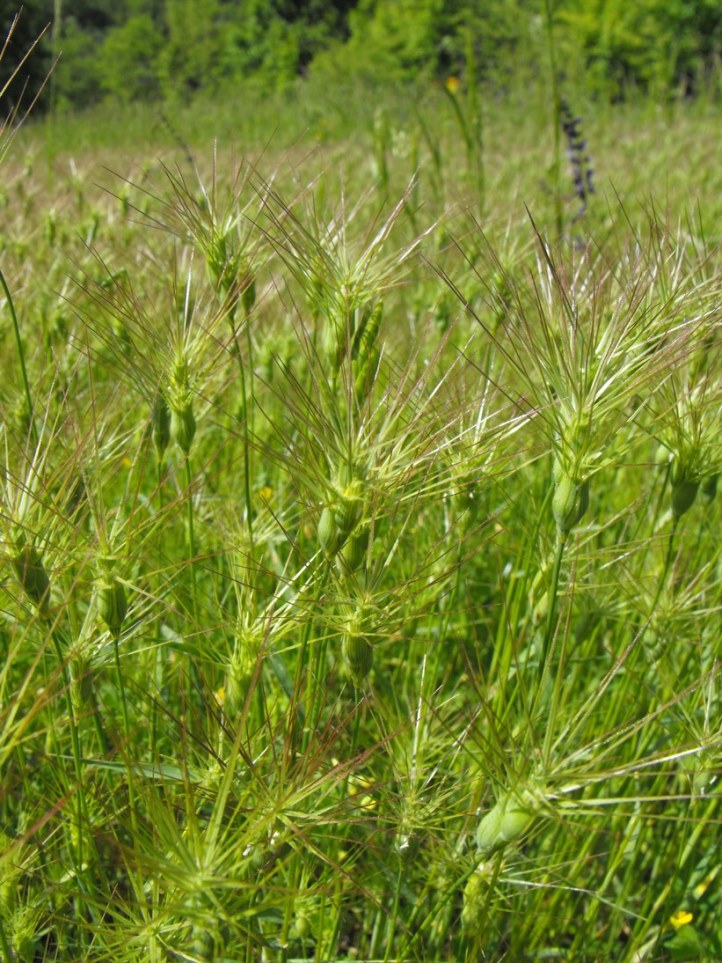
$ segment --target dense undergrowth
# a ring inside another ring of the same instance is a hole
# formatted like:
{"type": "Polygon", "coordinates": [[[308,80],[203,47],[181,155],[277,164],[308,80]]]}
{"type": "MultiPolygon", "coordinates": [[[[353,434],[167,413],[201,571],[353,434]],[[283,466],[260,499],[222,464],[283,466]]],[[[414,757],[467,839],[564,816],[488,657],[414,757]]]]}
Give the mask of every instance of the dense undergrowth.
{"type": "Polygon", "coordinates": [[[643,107],[565,120],[572,164],[551,115],[507,105],[484,115],[470,93],[451,88],[415,115],[379,108],[361,136],[282,139],[241,159],[201,141],[140,151],[47,149],[41,127],[16,143],[4,167],[1,267],[7,288],[2,317],[2,667],[0,671],[0,954],[16,960],[657,960],[719,957],[719,645],[722,584],[716,480],[722,465],[718,173],[707,118],[643,107]]]}

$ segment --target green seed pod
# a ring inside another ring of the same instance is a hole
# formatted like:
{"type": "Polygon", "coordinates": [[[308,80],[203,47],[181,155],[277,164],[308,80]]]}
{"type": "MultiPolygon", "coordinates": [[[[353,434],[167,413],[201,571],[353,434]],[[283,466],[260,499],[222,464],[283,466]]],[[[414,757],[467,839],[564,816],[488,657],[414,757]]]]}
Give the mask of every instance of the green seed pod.
{"type": "Polygon", "coordinates": [[[351,619],[347,625],[342,640],[342,653],[345,664],[355,686],[360,686],[371,671],[373,660],[373,647],[371,642],[360,630],[360,624],[358,619],[351,619]]]}
{"type": "Polygon", "coordinates": [[[162,458],[169,444],[171,435],[171,417],[169,408],[165,398],[162,393],[159,393],[154,401],[151,415],[153,440],[159,458],[162,458]]]}
{"type": "Polygon", "coordinates": [[[360,482],[354,481],[338,490],[336,499],[332,506],[334,517],[339,531],[344,540],[348,537],[359,522],[363,512],[363,500],[360,493],[360,482]]]}
{"type": "Polygon", "coordinates": [[[502,801],[495,803],[494,807],[485,814],[477,828],[476,837],[477,849],[483,853],[492,853],[502,845],[500,839],[501,825],[504,812],[502,801]]]}
{"type": "Polygon", "coordinates": [[[11,560],[12,567],[26,595],[37,607],[41,614],[45,614],[50,592],[50,581],[41,557],[35,547],[26,543],[22,535],[16,544],[16,554],[11,560]]]}
{"type": "Polygon", "coordinates": [[[589,505],[589,489],[588,480],[578,484],[565,473],[562,473],[556,483],[552,504],[552,509],[559,532],[564,535],[568,534],[578,523],[584,515],[589,505]]]}
{"type": "Polygon", "coordinates": [[[351,534],[341,549],[340,555],[344,565],[351,572],[357,571],[363,563],[366,557],[368,549],[370,534],[370,527],[366,524],[361,524],[351,534]]]}
{"type": "Polygon", "coordinates": [[[124,586],[115,576],[101,577],[97,584],[98,596],[98,613],[110,632],[112,637],[117,640],[120,635],[123,623],[127,614],[128,604],[126,591],[124,586]]]}
{"type": "Polygon", "coordinates": [[[335,516],[333,512],[329,507],[325,507],[322,512],[318,523],[317,534],[319,544],[326,557],[330,559],[334,557],[343,543],[344,539],[339,531],[335,516]]]}
{"type": "Polygon", "coordinates": [[[698,482],[687,479],[683,476],[673,483],[671,496],[673,517],[676,521],[683,516],[692,506],[695,502],[699,486],[698,482]]]}
{"type": "Polygon", "coordinates": [[[489,855],[511,843],[516,841],[527,832],[535,818],[536,802],[532,794],[527,789],[519,795],[508,794],[501,797],[496,804],[482,819],[477,829],[476,836],[477,850],[484,855],[489,855]]]}
{"type": "Polygon", "coordinates": [[[181,450],[186,455],[188,455],[196,432],[196,423],[191,404],[188,403],[179,409],[174,408],[171,413],[171,434],[181,450]]]}

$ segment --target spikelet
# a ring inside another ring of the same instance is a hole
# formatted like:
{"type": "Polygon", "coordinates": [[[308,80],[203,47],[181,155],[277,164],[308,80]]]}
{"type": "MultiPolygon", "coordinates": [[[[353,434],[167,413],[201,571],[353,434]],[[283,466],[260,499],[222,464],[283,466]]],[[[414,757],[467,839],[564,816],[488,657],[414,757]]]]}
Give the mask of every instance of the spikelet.
{"type": "Polygon", "coordinates": [[[376,343],[380,327],[384,307],[380,301],[372,310],[367,309],[354,335],[351,353],[352,360],[360,366],[365,363],[376,343]]]}
{"type": "Polygon", "coordinates": [[[353,478],[347,484],[340,480],[333,486],[333,492],[330,502],[324,507],[319,520],[317,531],[319,544],[327,558],[331,559],[337,554],[361,520],[364,507],[361,480],[353,478]]]}
{"type": "Polygon", "coordinates": [[[40,614],[47,614],[47,605],[50,593],[50,581],[41,556],[33,544],[28,544],[24,535],[20,535],[15,544],[15,553],[11,559],[11,564],[18,580],[28,598],[37,608],[40,614]]]}
{"type": "Polygon", "coordinates": [[[361,484],[359,480],[353,480],[350,484],[339,487],[336,492],[336,497],[331,507],[339,531],[344,541],[346,540],[359,522],[363,513],[363,501],[361,484]]]}
{"type": "Polygon", "coordinates": [[[108,629],[111,635],[116,641],[119,637],[127,614],[128,606],[127,594],[123,583],[113,574],[104,573],[97,582],[97,597],[98,613],[108,629]]]}
{"type": "Polygon", "coordinates": [[[351,353],[354,377],[354,389],[358,403],[361,404],[367,397],[371,389],[378,366],[380,357],[380,348],[377,344],[383,309],[380,301],[371,311],[367,310],[355,334],[351,353]]]}
{"type": "Polygon", "coordinates": [[[368,637],[368,628],[367,621],[361,610],[357,610],[347,621],[343,631],[342,644],[342,654],[344,663],[355,686],[359,687],[363,682],[370,672],[373,664],[373,646],[368,637]]]}
{"type": "Polygon", "coordinates": [[[677,520],[689,511],[696,499],[699,486],[699,479],[694,477],[682,466],[674,462],[672,470],[672,484],[671,499],[673,519],[677,520]]]}
{"type": "Polygon", "coordinates": [[[334,514],[330,507],[326,506],[323,510],[320,517],[317,529],[317,535],[320,546],[327,558],[332,559],[336,554],[343,543],[334,514]]]}
{"type": "Polygon", "coordinates": [[[341,548],[340,555],[343,565],[350,572],[355,572],[361,567],[367,555],[370,535],[370,529],[367,523],[362,523],[357,526],[341,548]]]}
{"type": "Polygon", "coordinates": [[[169,444],[171,436],[171,414],[165,396],[159,391],[153,404],[151,419],[152,423],[152,435],[158,458],[162,459],[165,452],[169,444]]]}
{"type": "Polygon", "coordinates": [[[560,534],[567,535],[578,523],[586,512],[589,504],[589,484],[587,480],[578,483],[562,470],[557,475],[552,503],[553,514],[560,534]]]}
{"type": "Polygon", "coordinates": [[[193,411],[192,400],[192,395],[189,384],[188,365],[187,359],[183,355],[179,355],[176,359],[170,380],[169,393],[169,406],[171,414],[170,425],[171,436],[185,455],[189,454],[196,430],[196,422],[193,411]]]}
{"type": "Polygon", "coordinates": [[[241,297],[242,304],[245,314],[249,315],[255,304],[256,300],[256,287],[255,276],[251,273],[246,273],[243,283],[241,297]]]}
{"type": "Polygon", "coordinates": [[[196,421],[193,413],[192,404],[190,402],[179,408],[173,408],[171,411],[171,435],[183,453],[188,456],[196,431],[196,421]]]}
{"type": "Polygon", "coordinates": [[[530,828],[534,821],[538,811],[538,803],[533,793],[526,789],[517,794],[509,793],[501,795],[495,805],[482,819],[476,831],[476,842],[479,853],[485,857],[520,839],[530,828]]]}
{"type": "Polygon", "coordinates": [[[261,646],[260,639],[247,627],[239,625],[233,651],[228,663],[224,688],[225,694],[224,709],[229,718],[236,716],[241,710],[248,693],[248,688],[253,678],[261,646]]]}

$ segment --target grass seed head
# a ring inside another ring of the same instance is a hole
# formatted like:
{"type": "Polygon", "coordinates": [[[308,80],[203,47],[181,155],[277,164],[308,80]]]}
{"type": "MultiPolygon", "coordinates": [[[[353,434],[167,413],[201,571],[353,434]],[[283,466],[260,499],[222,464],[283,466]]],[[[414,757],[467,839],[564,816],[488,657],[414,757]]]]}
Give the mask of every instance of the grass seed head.
{"type": "Polygon", "coordinates": [[[228,663],[224,688],[225,694],[224,709],[229,718],[236,716],[241,710],[248,694],[248,690],[253,678],[262,643],[261,639],[248,627],[239,625],[234,648],[228,663]]]}
{"type": "Polygon", "coordinates": [[[34,545],[28,543],[22,534],[16,542],[16,554],[10,559],[13,569],[28,599],[37,607],[41,614],[46,612],[50,591],[50,580],[40,554],[34,545]]]}

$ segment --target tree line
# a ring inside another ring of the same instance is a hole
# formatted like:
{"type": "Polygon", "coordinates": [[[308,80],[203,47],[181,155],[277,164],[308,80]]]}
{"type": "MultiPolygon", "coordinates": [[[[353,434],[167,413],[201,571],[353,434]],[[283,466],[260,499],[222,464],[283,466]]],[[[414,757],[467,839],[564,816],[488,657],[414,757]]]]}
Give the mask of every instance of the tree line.
{"type": "MultiPolygon", "coordinates": [[[[722,0],[549,0],[215,0],[35,0],[23,10],[0,64],[1,80],[5,83],[32,42],[45,30],[41,40],[11,88],[13,97],[33,95],[58,57],[52,80],[52,97],[43,97],[40,108],[79,109],[107,98],[123,101],[169,99],[248,84],[263,90],[284,90],[310,74],[364,78],[373,83],[421,83],[462,75],[471,35],[478,76],[499,89],[548,68],[551,43],[561,72],[572,75],[596,94],[621,99],[631,88],[656,95],[693,94],[717,76],[722,42],[722,0]]],[[[18,11],[17,1],[0,0],[5,35],[18,11]]]]}

